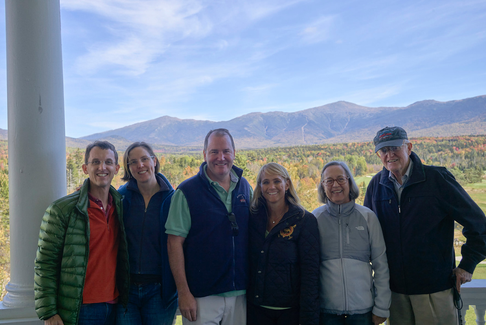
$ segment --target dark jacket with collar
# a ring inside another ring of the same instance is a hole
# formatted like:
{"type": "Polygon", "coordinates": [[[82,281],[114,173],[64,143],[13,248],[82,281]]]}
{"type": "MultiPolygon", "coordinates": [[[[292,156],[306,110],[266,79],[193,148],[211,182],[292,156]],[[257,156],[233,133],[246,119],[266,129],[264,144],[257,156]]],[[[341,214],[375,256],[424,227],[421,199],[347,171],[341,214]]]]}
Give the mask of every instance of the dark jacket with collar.
{"type": "Polygon", "coordinates": [[[484,214],[446,168],[423,165],[418,156],[412,151],[410,158],[413,163],[412,174],[403,189],[400,204],[393,184],[389,179],[389,171],[385,169],[373,177],[367,189],[364,204],[375,212],[381,224],[385,240],[390,273],[390,286],[392,291],[404,294],[427,294],[442,291],[452,287],[450,279],[455,263],[455,259],[453,246],[454,220],[464,227],[463,232],[468,241],[462,247],[462,260],[458,266],[472,274],[478,263],[486,257],[486,219],[484,214]]]}
{"type": "Polygon", "coordinates": [[[311,213],[291,204],[288,211],[265,238],[265,234],[268,216],[265,201],[261,197],[259,209],[256,213],[251,212],[249,229],[250,243],[250,285],[246,295],[249,302],[258,305],[277,307],[300,307],[300,325],[318,324],[319,316],[319,276],[320,254],[320,240],[318,227],[316,219],[311,213]]]}
{"type": "Polygon", "coordinates": [[[194,297],[203,297],[238,290],[246,290],[248,281],[248,227],[250,192],[250,185],[242,176],[243,171],[235,166],[231,167],[240,179],[232,193],[232,212],[235,216],[238,227],[237,236],[233,231],[226,207],[215,190],[208,181],[204,171],[205,161],[201,166],[198,174],[181,183],[178,188],[182,191],[187,201],[191,217],[191,228],[183,244],[186,276],[189,288],[194,297]]]}
{"type": "MultiPolygon", "coordinates": [[[[86,179],[80,190],[53,202],[47,209],[42,219],[34,270],[35,311],[42,321],[58,314],[66,325],[74,325],[78,323],[79,313],[82,303],[82,297],[88,261],[90,232],[88,211],[89,203],[88,193],[89,179],[86,179]]],[[[129,268],[127,246],[123,223],[121,196],[114,188],[110,186],[110,193],[113,198],[113,203],[115,207],[120,229],[119,234],[119,246],[117,258],[117,276],[116,283],[119,294],[119,303],[126,306],[128,302],[129,280],[129,268]]]]}
{"type": "Polygon", "coordinates": [[[118,189],[118,192],[124,196],[123,204],[124,218],[127,236],[130,266],[130,273],[138,275],[152,275],[156,274],[161,276],[162,300],[165,307],[170,305],[177,296],[176,285],[169,264],[167,248],[167,235],[165,232],[165,225],[167,218],[171,200],[174,190],[171,184],[163,174],[157,173],[156,178],[160,186],[160,191],[154,194],[149,203],[146,209],[144,199],[138,188],[136,180],[132,178],[118,189]]]}

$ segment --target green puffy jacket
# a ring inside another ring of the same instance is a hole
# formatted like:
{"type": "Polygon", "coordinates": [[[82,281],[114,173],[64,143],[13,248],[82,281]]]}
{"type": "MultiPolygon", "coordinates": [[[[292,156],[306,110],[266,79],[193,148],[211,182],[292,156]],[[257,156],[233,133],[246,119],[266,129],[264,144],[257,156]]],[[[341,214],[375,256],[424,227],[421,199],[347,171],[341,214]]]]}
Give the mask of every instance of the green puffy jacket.
{"type": "MultiPolygon", "coordinates": [[[[89,178],[87,179],[79,191],[59,199],[52,203],[47,209],[43,217],[40,230],[38,246],[35,262],[34,288],[35,292],[35,310],[41,320],[45,320],[57,314],[61,317],[65,325],[77,325],[82,301],[82,297],[89,253],[89,241],[90,233],[88,211],[89,202],[88,193],[89,178]]],[[[129,278],[129,268],[127,244],[123,223],[122,206],[121,202],[122,196],[111,186],[110,190],[116,210],[120,227],[119,238],[119,248],[117,260],[117,275],[116,284],[120,294],[118,302],[126,306],[128,302],[129,278]]]]}

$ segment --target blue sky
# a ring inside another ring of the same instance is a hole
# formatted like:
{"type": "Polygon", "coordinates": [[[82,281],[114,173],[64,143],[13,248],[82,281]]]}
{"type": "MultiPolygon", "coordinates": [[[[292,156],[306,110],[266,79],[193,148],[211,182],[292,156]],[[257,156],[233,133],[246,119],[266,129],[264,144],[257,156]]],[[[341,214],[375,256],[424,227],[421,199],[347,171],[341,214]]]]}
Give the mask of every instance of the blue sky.
{"type": "MultiPolygon", "coordinates": [[[[467,98],[486,94],[486,1],[463,0],[400,1],[251,0],[61,0],[61,10],[66,130],[66,136],[80,137],[167,115],[184,119],[227,120],[252,112],[283,111],[297,111],[343,100],[366,106],[405,106],[424,99],[444,101],[467,98]]],[[[0,32],[0,128],[7,129],[5,49],[5,3],[0,0],[0,19],[3,27],[0,32]]]]}

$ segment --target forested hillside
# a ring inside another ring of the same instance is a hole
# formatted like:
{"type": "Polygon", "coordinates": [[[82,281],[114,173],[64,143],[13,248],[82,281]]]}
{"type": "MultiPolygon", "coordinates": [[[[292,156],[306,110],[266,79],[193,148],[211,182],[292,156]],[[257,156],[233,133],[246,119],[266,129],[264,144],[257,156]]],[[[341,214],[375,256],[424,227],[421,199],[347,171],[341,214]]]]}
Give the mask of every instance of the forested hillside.
{"type": "MultiPolygon", "coordinates": [[[[256,176],[261,166],[269,162],[278,162],[287,168],[305,208],[311,211],[318,206],[316,187],[320,179],[320,172],[324,164],[332,160],[344,160],[351,168],[358,182],[361,192],[358,202],[362,202],[365,190],[372,174],[382,169],[381,162],[374,152],[374,148],[370,142],[284,147],[238,151],[234,164],[245,170],[244,175],[254,187],[256,176]]],[[[444,166],[450,170],[461,184],[476,183],[480,181],[486,169],[486,135],[437,138],[427,137],[412,139],[413,149],[422,159],[425,164],[444,166]]],[[[8,164],[7,141],[0,141],[0,295],[7,282],[9,274],[9,247],[8,164]]],[[[156,152],[161,165],[161,170],[175,187],[189,177],[196,174],[203,159],[202,153],[192,154],[164,154],[156,152]]],[[[84,161],[84,150],[77,148],[68,148],[66,174],[69,193],[75,190],[86,177],[81,168],[84,161]]],[[[120,170],[119,174],[115,177],[113,185],[117,188],[124,183],[121,179],[124,170],[120,170]]],[[[123,158],[123,152],[119,152],[119,156],[123,158]]]]}

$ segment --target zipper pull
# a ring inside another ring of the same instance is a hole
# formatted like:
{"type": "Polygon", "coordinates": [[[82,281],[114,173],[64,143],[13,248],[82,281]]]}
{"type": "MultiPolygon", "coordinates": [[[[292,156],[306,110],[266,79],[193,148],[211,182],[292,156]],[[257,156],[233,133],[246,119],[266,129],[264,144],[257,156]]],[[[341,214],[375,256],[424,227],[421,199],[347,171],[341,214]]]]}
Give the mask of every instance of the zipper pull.
{"type": "Polygon", "coordinates": [[[401,213],[401,208],[399,204],[398,207],[399,213],[401,213]]]}

